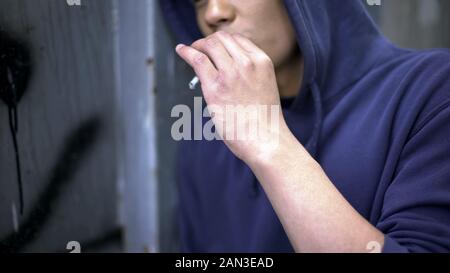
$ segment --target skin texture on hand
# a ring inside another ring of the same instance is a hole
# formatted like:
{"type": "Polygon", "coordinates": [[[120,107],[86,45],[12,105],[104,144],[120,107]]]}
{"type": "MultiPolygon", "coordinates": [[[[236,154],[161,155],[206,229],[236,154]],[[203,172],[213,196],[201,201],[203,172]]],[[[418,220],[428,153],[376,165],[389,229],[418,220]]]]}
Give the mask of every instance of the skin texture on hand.
{"type": "Polygon", "coordinates": [[[303,58],[298,46],[296,34],[282,0],[265,1],[257,0],[194,0],[198,26],[205,37],[219,31],[225,31],[229,33],[238,33],[244,36],[269,56],[274,65],[280,97],[289,97],[296,96],[299,91],[302,79],[303,71],[303,58]]]}
{"type": "Polygon", "coordinates": [[[245,161],[262,155],[276,148],[279,136],[288,130],[283,118],[280,103],[279,91],[277,85],[274,67],[270,58],[247,38],[238,34],[230,34],[223,31],[219,31],[203,39],[198,40],[190,46],[180,45],[176,48],[178,54],[194,69],[200,80],[203,94],[208,106],[217,131],[226,144],[236,156],[245,161]],[[237,117],[227,115],[226,110],[239,107],[255,113],[237,117]],[[250,129],[257,124],[258,136],[251,135],[250,129]],[[247,134],[238,139],[237,131],[247,134]],[[260,114],[257,110],[266,109],[268,113],[260,114]]]}

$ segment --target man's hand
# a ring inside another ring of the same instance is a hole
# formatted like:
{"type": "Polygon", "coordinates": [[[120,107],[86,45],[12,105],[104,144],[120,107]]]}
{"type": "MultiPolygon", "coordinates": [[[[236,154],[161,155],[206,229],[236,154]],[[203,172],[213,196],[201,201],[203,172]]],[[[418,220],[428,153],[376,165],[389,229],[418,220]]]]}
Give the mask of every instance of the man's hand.
{"type": "Polygon", "coordinates": [[[288,130],[281,112],[279,93],[273,64],[270,57],[244,36],[220,31],[197,41],[190,46],[178,45],[176,51],[194,70],[201,82],[203,94],[217,131],[220,136],[235,155],[247,162],[261,156],[265,156],[277,147],[280,135],[288,130]],[[239,111],[239,117],[230,114],[230,109],[236,110],[237,106],[241,107],[239,111]],[[256,136],[254,129],[257,124],[256,136]]]}

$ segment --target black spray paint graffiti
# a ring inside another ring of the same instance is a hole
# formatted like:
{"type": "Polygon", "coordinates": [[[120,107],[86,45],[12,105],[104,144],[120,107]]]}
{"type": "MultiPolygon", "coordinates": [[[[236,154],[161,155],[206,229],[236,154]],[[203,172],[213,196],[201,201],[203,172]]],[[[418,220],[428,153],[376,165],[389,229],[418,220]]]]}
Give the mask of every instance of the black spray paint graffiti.
{"type": "Polygon", "coordinates": [[[23,214],[24,203],[23,190],[23,186],[21,172],[20,156],[17,138],[18,130],[18,119],[17,110],[18,104],[26,89],[30,78],[31,64],[30,55],[25,45],[12,39],[5,33],[0,30],[0,99],[8,106],[9,122],[10,129],[13,141],[16,163],[16,167],[19,195],[20,213],[23,214]]]}
{"type": "Polygon", "coordinates": [[[97,117],[93,117],[82,123],[67,137],[62,150],[58,157],[55,161],[54,166],[46,179],[47,185],[43,192],[39,197],[32,210],[21,226],[19,232],[10,234],[0,240],[0,253],[13,253],[18,252],[35,239],[37,234],[51,216],[53,205],[59,196],[62,189],[73,177],[95,143],[98,140],[102,125],[101,120],[97,117]]]}

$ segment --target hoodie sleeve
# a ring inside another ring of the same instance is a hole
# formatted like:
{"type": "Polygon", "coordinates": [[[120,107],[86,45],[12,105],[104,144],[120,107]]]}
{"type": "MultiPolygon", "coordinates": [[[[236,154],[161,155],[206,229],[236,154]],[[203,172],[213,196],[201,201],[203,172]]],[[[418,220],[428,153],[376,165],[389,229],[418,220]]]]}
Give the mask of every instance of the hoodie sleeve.
{"type": "MultiPolygon", "coordinates": [[[[385,235],[384,253],[401,252],[450,252],[450,99],[437,106],[413,132],[403,150],[394,179],[388,188],[385,194],[382,214],[377,226],[385,235]]],[[[447,83],[446,88],[450,88],[447,83]]]]}

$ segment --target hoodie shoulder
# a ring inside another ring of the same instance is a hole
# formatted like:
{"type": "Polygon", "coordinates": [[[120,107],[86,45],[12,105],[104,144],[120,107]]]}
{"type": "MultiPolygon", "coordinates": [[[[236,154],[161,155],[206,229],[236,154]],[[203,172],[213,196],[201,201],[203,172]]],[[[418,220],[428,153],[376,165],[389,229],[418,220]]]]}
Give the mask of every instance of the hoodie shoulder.
{"type": "Polygon", "coordinates": [[[416,52],[411,62],[408,63],[410,77],[409,91],[423,99],[422,103],[423,103],[421,111],[423,115],[431,114],[449,105],[450,101],[450,50],[444,49],[430,49],[416,52]]]}
{"type": "Polygon", "coordinates": [[[385,90],[396,98],[401,98],[401,111],[416,115],[416,123],[420,123],[450,103],[450,50],[446,49],[427,49],[429,50],[410,51],[406,51],[391,60],[384,70],[386,73],[386,81],[390,82],[389,86],[390,90],[385,90]]]}
{"type": "Polygon", "coordinates": [[[414,55],[412,67],[419,70],[417,72],[426,74],[432,76],[431,80],[438,80],[449,81],[450,59],[450,50],[446,49],[429,49],[427,50],[417,51],[414,55]],[[414,64],[414,60],[416,60],[416,64],[414,64]]]}
{"type": "Polygon", "coordinates": [[[448,252],[450,248],[450,221],[448,217],[450,200],[450,175],[448,157],[450,150],[450,143],[448,139],[450,131],[450,55],[448,50],[426,50],[409,53],[401,69],[407,68],[405,75],[401,78],[403,82],[393,96],[397,96],[402,101],[400,109],[395,115],[399,121],[398,128],[408,128],[404,131],[407,138],[401,138],[393,143],[393,151],[398,150],[399,154],[391,161],[395,171],[389,184],[384,193],[382,214],[376,226],[386,235],[386,242],[383,252],[448,252]]]}
{"type": "Polygon", "coordinates": [[[450,69],[450,49],[426,49],[424,50],[400,50],[398,56],[393,58],[392,60],[396,67],[402,70],[407,74],[418,76],[425,74],[429,74],[434,75],[446,71],[450,69]]]}

